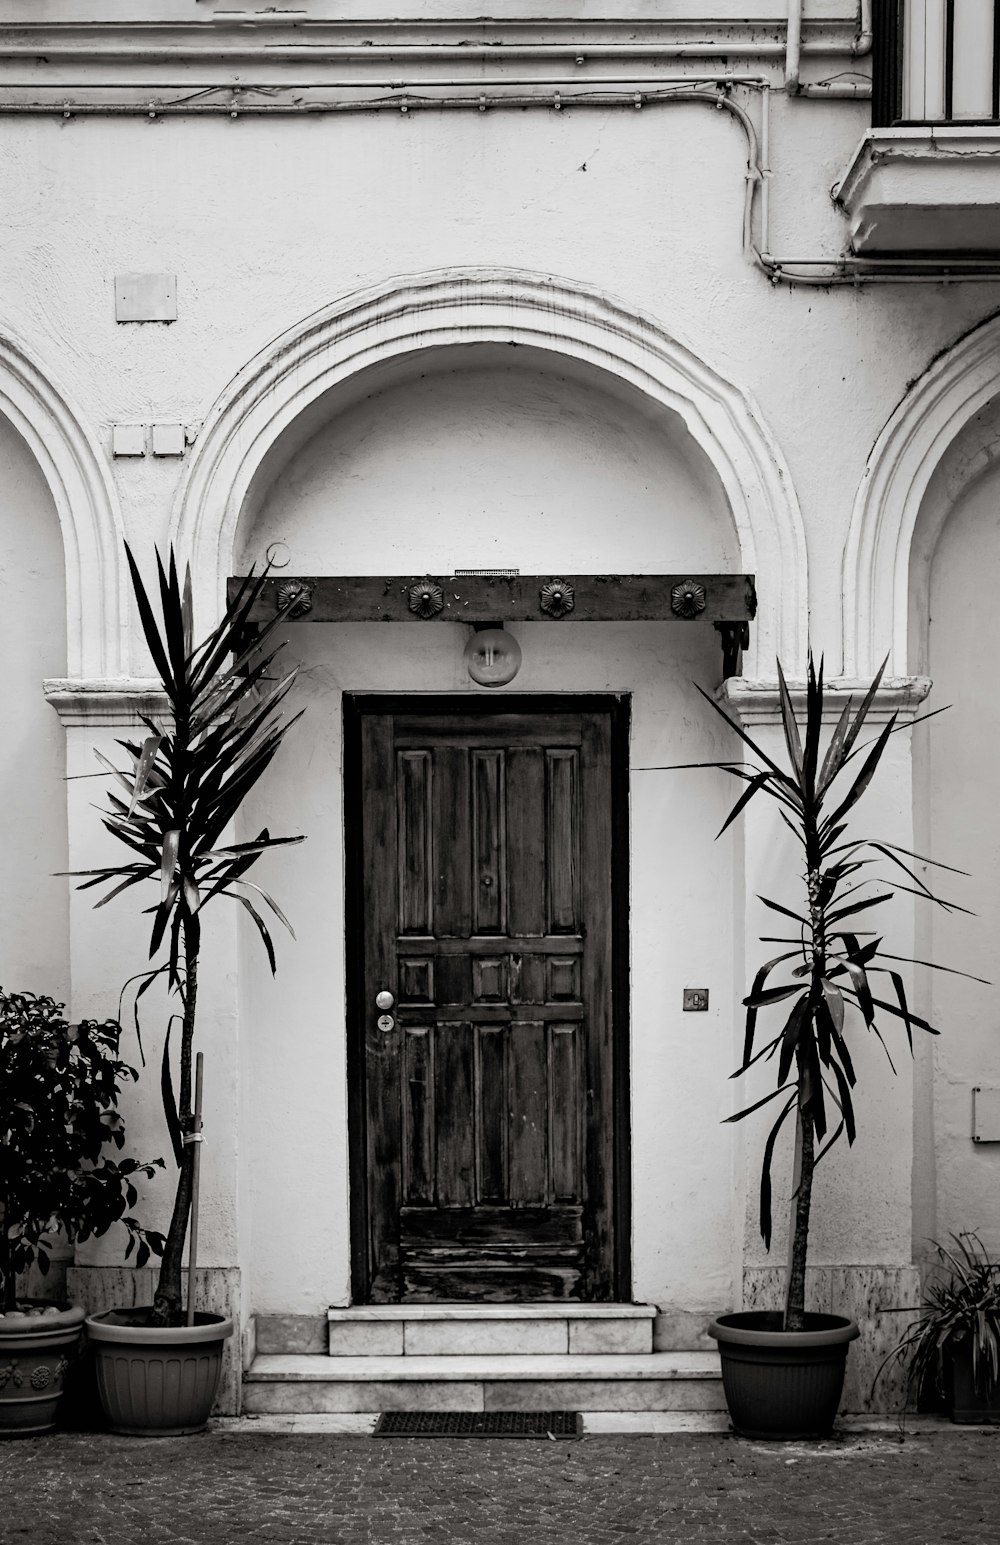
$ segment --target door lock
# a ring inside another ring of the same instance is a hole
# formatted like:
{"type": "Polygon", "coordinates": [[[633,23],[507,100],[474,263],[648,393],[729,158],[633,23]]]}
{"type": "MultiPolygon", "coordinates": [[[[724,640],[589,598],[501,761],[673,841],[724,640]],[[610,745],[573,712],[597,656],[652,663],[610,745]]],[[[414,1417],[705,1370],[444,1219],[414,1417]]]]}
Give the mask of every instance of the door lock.
{"type": "Polygon", "coordinates": [[[394,1017],[390,1014],[386,1013],[380,1015],[377,1020],[377,1026],[380,1031],[384,1033],[390,1032],[394,1029],[395,1023],[394,1017]]]}

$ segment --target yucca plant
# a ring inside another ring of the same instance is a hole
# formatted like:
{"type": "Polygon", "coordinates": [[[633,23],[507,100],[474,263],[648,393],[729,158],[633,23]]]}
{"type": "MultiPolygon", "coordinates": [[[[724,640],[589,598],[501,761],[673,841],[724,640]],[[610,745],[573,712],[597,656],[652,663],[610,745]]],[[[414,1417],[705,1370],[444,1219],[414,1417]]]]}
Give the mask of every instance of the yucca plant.
{"type": "Polygon", "coordinates": [[[915,1320],[880,1367],[876,1379],[893,1361],[905,1365],[907,1402],[914,1398],[924,1389],[935,1389],[942,1395],[946,1357],[966,1344],[970,1353],[974,1389],[981,1396],[994,1399],[1000,1392],[1000,1262],[992,1261],[975,1230],[951,1235],[951,1247],[932,1241],[936,1259],[924,1290],[924,1301],[915,1320]]]}
{"type": "Polygon", "coordinates": [[[783,1328],[792,1331],[804,1329],[805,1278],[814,1168],[843,1134],[852,1145],[857,1134],[853,1101],[856,1073],[849,1043],[858,1022],[878,1037],[895,1071],[879,1025],[885,1015],[902,1022],[912,1055],[914,1028],[933,1035],[939,1032],[908,1005],[900,963],[948,969],[887,952],[882,937],[864,927],[869,915],[903,890],[951,910],[955,905],[937,898],[911,865],[938,863],[884,840],[849,836],[847,819],[869,786],[897,723],[894,713],[871,742],[858,743],[883,676],[885,661],[858,705],[848,698],[821,757],[824,696],[822,659],[817,670],[809,652],[804,721],[800,729],[780,661],[776,669],[788,769],[783,769],[704,691],[703,695],[757,760],[688,764],[721,769],[746,785],[719,831],[721,835],[759,792],[771,797],[802,850],[804,893],[798,907],[761,896],[764,906],[795,927],[793,933],[761,940],[790,946],[760,967],[747,997],[743,1057],[732,1078],[739,1078],[760,1061],[775,1061],[777,1087],[727,1120],[737,1122],[777,1100],[782,1106],[765,1143],[761,1172],[759,1211],[761,1234],[768,1249],[772,1232],[772,1161],[779,1136],[790,1118],[796,1125],[795,1182],[790,1223],[792,1245],[783,1328]],[[761,1045],[757,1015],[780,1004],[786,1017],[780,1030],[761,1045]],[[873,892],[872,866],[880,867],[873,892]],[[773,982],[779,967],[786,980],[773,982]]]}
{"type": "Polygon", "coordinates": [[[260,935],[273,973],[276,965],[273,944],[263,913],[264,906],[292,931],[282,911],[270,896],[246,876],[267,849],[302,840],[300,836],[272,837],[265,826],[253,840],[233,844],[224,838],[245,799],[263,775],[296,717],[283,721],[279,708],[294,680],[294,672],[277,682],[267,674],[280,647],[263,647],[283,616],[279,613],[248,642],[249,617],[268,573],[245,578],[217,624],[197,646],[192,639],[192,593],[190,569],[181,584],[173,551],[165,565],[158,552],[159,621],[131,550],[125,547],[144,636],[169,704],[168,720],[143,719],[149,733],[142,740],[117,742],[129,763],[123,771],[98,753],[99,760],[119,790],[110,792],[103,826],[130,850],[131,860],[88,871],[80,889],[105,885],[111,887],[96,905],[100,907],[131,887],[152,883],[160,896],[146,911],[151,914],[150,960],[166,945],[167,961],[140,975],[136,1001],[162,975],[180,1003],[180,1023],[179,1080],[176,1096],[170,1064],[170,1024],[164,1043],[161,1080],[165,1114],[180,1173],[154,1301],[153,1324],[181,1324],[181,1268],[192,1197],[193,1147],[185,1141],[192,1127],[192,1051],[196,1020],[203,910],[215,898],[226,897],[245,909],[260,935]]]}

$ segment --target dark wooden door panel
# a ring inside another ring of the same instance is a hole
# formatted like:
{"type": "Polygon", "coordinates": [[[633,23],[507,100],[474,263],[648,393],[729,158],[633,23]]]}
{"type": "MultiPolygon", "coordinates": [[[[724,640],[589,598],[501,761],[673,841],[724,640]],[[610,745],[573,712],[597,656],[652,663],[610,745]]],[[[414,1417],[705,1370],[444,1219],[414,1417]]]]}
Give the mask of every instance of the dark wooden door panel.
{"type": "Polygon", "coordinates": [[[365,1083],[369,1173],[367,1231],[371,1299],[376,1300],[609,1298],[614,1288],[614,1068],[611,1032],[611,713],[569,711],[537,714],[375,714],[362,719],[365,1083]],[[383,988],[397,998],[391,1028],[379,1029],[374,997],[383,988]]]}

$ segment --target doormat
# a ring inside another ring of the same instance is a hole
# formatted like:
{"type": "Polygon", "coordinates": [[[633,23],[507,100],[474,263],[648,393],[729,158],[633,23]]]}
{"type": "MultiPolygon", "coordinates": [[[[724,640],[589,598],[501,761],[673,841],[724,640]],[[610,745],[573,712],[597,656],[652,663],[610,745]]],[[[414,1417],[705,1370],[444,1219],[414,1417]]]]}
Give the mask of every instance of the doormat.
{"type": "Polygon", "coordinates": [[[374,1437],[438,1437],[575,1439],[581,1436],[579,1414],[574,1411],[525,1411],[467,1412],[431,1412],[397,1411],[382,1414],[374,1430],[374,1437]]]}

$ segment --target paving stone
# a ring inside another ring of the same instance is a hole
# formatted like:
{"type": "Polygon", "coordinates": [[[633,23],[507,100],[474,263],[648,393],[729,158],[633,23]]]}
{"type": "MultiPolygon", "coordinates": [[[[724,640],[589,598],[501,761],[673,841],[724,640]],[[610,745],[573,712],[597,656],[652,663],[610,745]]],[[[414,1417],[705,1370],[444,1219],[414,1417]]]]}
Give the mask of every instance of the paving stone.
{"type": "Polygon", "coordinates": [[[939,1429],[910,1436],[849,1434],[825,1444],[752,1444],[726,1435],[594,1436],[572,1443],[456,1439],[378,1441],[367,1437],[262,1434],[226,1429],[184,1439],[131,1439],[100,1433],[65,1433],[0,1445],[0,1539],[7,1545],[252,1545],[495,1545],[700,1545],[985,1545],[996,1545],[1000,1431],[939,1429]]]}

